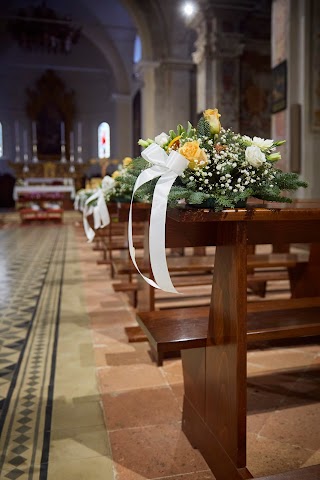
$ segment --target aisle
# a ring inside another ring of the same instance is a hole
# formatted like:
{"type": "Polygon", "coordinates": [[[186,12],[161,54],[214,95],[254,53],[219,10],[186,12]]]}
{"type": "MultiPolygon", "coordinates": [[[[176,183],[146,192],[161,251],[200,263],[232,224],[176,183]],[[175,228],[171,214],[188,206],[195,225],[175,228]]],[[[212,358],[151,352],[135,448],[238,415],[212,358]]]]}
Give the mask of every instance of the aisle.
{"type": "Polygon", "coordinates": [[[113,476],[107,437],[97,391],[91,338],[84,306],[74,234],[74,229],[71,225],[13,226],[0,230],[0,267],[1,271],[0,294],[0,434],[0,479],[39,479],[78,478],[111,480],[113,476]]]}

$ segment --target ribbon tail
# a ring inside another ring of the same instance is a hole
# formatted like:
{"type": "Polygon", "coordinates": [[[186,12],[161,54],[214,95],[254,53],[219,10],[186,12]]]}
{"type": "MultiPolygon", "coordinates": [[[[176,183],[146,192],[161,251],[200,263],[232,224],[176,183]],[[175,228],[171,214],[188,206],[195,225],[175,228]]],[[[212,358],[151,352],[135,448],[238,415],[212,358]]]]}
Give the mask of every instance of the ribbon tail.
{"type": "Polygon", "coordinates": [[[90,202],[99,198],[99,194],[100,193],[96,192],[88,198],[85,203],[83,210],[83,224],[85,233],[87,237],[89,244],[93,240],[95,236],[95,232],[94,231],[90,226],[88,222],[87,217],[91,214],[93,214],[94,218],[94,228],[96,228],[97,216],[95,212],[96,207],[93,207],[89,205],[90,202]]]}
{"type": "Polygon", "coordinates": [[[83,211],[83,224],[85,233],[89,243],[91,243],[93,240],[95,236],[95,233],[93,229],[91,228],[87,219],[87,215],[88,217],[92,212],[92,208],[88,208],[86,205],[83,211]]]}
{"type": "Polygon", "coordinates": [[[101,194],[99,197],[97,206],[99,207],[100,221],[100,227],[102,228],[110,224],[110,217],[107,205],[104,198],[103,192],[101,192],[101,194]]]}
{"type": "Polygon", "coordinates": [[[159,289],[160,288],[154,281],[143,275],[138,266],[136,260],[135,249],[133,245],[132,224],[132,207],[135,191],[141,186],[151,180],[159,176],[163,173],[163,169],[156,167],[152,167],[142,172],[137,179],[133,189],[131,201],[130,206],[128,224],[128,239],[129,251],[131,259],[135,267],[142,277],[147,283],[155,288],[159,289]]]}
{"type": "Polygon", "coordinates": [[[149,239],[149,249],[151,266],[155,281],[162,290],[167,292],[179,294],[172,283],[168,269],[165,247],[165,239],[166,217],[168,196],[172,186],[178,175],[177,173],[170,171],[162,176],[158,181],[155,187],[150,218],[149,239]]]}
{"type": "Polygon", "coordinates": [[[98,230],[96,229],[100,228],[101,223],[100,220],[100,215],[99,208],[98,206],[94,206],[93,209],[94,228],[94,230],[98,230]]]}

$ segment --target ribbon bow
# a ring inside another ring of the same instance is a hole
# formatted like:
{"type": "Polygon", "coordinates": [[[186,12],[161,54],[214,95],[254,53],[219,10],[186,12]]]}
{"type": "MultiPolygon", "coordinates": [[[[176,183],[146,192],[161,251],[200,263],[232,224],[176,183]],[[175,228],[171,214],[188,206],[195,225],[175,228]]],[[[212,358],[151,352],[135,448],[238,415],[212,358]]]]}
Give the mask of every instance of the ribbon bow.
{"type": "Polygon", "coordinates": [[[86,200],[85,205],[83,211],[83,223],[85,232],[89,242],[90,242],[94,239],[95,233],[93,229],[89,225],[87,218],[90,214],[93,214],[94,224],[94,229],[102,228],[106,226],[110,223],[110,217],[106,203],[104,197],[103,191],[100,189],[97,191],[86,200]],[[90,201],[91,202],[95,200],[97,200],[96,206],[89,205],[90,201]]]}
{"type": "Polygon", "coordinates": [[[166,153],[159,145],[153,143],[142,152],[142,157],[153,165],[142,172],[137,179],[133,189],[129,214],[128,231],[129,252],[133,263],[140,274],[149,285],[162,290],[173,293],[179,293],[173,285],[169,274],[166,257],[165,246],[165,227],[168,196],[172,186],[177,177],[187,168],[189,163],[187,159],[176,151],[171,151],[169,157],[166,153]],[[155,282],[142,274],[137,265],[133,243],[132,230],[132,206],[134,195],[137,189],[149,181],[158,177],[160,177],[155,187],[151,209],[149,233],[149,246],[150,262],[155,282]]]}

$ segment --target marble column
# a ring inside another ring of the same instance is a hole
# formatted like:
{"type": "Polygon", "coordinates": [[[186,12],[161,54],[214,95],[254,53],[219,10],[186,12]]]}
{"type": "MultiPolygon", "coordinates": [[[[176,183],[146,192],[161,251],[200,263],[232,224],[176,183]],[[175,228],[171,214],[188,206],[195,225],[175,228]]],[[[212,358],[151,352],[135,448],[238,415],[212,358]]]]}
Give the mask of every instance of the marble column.
{"type": "Polygon", "coordinates": [[[195,66],[191,59],[187,60],[176,58],[168,58],[163,60],[158,70],[157,81],[157,86],[156,105],[157,115],[155,121],[158,134],[162,131],[168,132],[171,129],[175,130],[179,123],[186,127],[188,121],[194,122],[195,112],[195,101],[194,74],[195,66]]]}
{"type": "Polygon", "coordinates": [[[204,13],[199,16],[192,26],[197,31],[197,39],[195,43],[196,50],[193,54],[193,59],[197,66],[197,110],[200,114],[205,108],[218,108],[222,116],[222,122],[225,128],[231,128],[235,131],[239,130],[240,86],[240,55],[242,54],[244,46],[243,37],[239,32],[223,32],[223,18],[214,12],[204,13]]]}
{"type": "Polygon", "coordinates": [[[141,130],[141,134],[142,138],[153,138],[157,135],[156,114],[157,116],[156,107],[156,71],[159,66],[159,62],[149,61],[140,61],[135,67],[135,76],[141,86],[141,117],[142,121],[141,130]]]}

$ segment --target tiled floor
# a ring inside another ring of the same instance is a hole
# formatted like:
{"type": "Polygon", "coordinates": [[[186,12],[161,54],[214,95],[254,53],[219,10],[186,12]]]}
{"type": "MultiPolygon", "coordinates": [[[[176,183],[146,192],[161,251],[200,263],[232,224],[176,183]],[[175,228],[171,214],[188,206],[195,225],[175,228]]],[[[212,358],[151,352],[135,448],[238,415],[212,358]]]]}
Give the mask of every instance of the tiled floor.
{"type": "MultiPolygon", "coordinates": [[[[134,480],[155,479],[178,480],[209,480],[214,478],[198,451],[191,447],[181,430],[183,389],[181,361],[177,359],[165,360],[163,367],[158,368],[151,360],[147,343],[128,344],[124,327],[135,325],[134,312],[129,306],[125,294],[114,294],[106,266],[97,266],[96,261],[101,254],[92,251],[92,246],[86,243],[81,226],[60,227],[69,229],[60,306],[60,319],[53,401],[52,422],[49,427],[50,435],[48,477],[41,473],[41,462],[33,465],[32,474],[23,467],[19,477],[8,476],[14,467],[6,465],[0,478],[67,480],[134,480]]],[[[248,466],[254,475],[260,476],[320,462],[320,409],[317,403],[320,399],[319,373],[320,361],[318,345],[298,346],[297,347],[250,351],[248,355],[248,466]]],[[[12,239],[22,231],[21,227],[15,226],[12,230],[12,239]]],[[[41,226],[41,235],[45,235],[46,227],[41,226]]]]}

